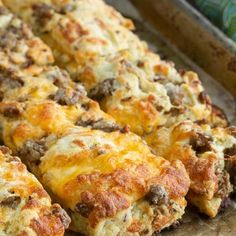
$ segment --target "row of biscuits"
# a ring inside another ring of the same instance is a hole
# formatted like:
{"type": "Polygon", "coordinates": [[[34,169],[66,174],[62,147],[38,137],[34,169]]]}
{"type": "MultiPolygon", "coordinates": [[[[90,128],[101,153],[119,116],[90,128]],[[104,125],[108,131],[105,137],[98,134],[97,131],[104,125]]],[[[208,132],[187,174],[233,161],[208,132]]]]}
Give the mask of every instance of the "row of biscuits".
{"type": "Polygon", "coordinates": [[[230,182],[228,171],[232,172],[232,158],[236,153],[235,128],[229,128],[226,120],[213,106],[211,100],[204,90],[197,74],[185,70],[177,71],[172,62],[162,60],[158,55],[151,52],[145,42],[141,41],[136,35],[132,33],[133,23],[129,20],[123,17],[116,11],[101,0],[68,0],[64,1],[48,0],[27,0],[22,1],[16,0],[4,0],[7,6],[29,24],[35,33],[39,36],[51,47],[58,65],[68,71],[72,79],[77,83],[83,83],[90,98],[97,100],[104,111],[113,117],[120,126],[128,125],[131,131],[141,136],[149,145],[156,154],[161,155],[168,160],[182,160],[192,181],[187,199],[204,213],[212,217],[216,216],[225,200],[232,191],[233,187],[230,182]]]}
{"type": "MultiPolygon", "coordinates": [[[[66,72],[53,65],[53,57],[50,49],[38,38],[34,36],[28,26],[1,5],[0,10],[0,83],[1,98],[0,107],[1,138],[6,145],[27,164],[28,168],[39,179],[54,201],[59,202],[67,211],[71,218],[70,229],[87,235],[150,235],[171,225],[180,219],[186,206],[185,196],[189,188],[189,179],[183,164],[177,160],[170,162],[161,157],[154,155],[146,143],[138,136],[130,132],[127,126],[118,125],[110,116],[101,111],[97,103],[88,98],[82,85],[73,82],[66,72]]],[[[7,222],[3,222],[4,227],[0,233],[4,235],[41,235],[63,235],[64,231],[58,226],[58,232],[53,234],[53,222],[48,219],[50,215],[56,221],[69,223],[69,219],[57,210],[48,211],[49,216],[45,216],[42,221],[37,221],[36,215],[32,216],[38,229],[45,230],[23,231],[17,225],[7,222]],[[5,228],[14,227],[14,230],[6,232],[5,228]]],[[[10,210],[16,217],[19,223],[24,224],[21,218],[17,218],[16,209],[10,210]]],[[[31,206],[34,211],[34,201],[31,206]]]]}

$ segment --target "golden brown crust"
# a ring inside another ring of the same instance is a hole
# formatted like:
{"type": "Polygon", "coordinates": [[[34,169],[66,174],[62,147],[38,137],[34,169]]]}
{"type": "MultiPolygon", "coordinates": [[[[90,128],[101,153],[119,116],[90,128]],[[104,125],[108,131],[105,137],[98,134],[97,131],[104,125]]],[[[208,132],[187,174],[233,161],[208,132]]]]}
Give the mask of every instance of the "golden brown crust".
{"type": "Polygon", "coordinates": [[[59,217],[55,215],[55,216],[49,211],[45,213],[45,211],[44,210],[44,214],[43,211],[39,213],[40,215],[39,219],[32,219],[30,223],[30,227],[35,231],[37,235],[43,235],[47,236],[56,235],[64,235],[65,229],[64,231],[64,226],[60,223],[62,223],[60,218],[59,217]],[[48,225],[54,225],[54,228],[49,228],[48,225]]]}

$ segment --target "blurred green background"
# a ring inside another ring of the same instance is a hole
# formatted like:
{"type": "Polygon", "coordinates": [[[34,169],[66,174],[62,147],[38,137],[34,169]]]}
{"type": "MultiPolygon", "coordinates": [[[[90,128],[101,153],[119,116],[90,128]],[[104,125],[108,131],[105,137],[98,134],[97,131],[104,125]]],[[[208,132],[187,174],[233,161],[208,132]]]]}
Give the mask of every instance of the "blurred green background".
{"type": "Polygon", "coordinates": [[[236,42],[236,0],[195,0],[194,2],[198,9],[208,18],[226,34],[232,39],[236,42]]]}

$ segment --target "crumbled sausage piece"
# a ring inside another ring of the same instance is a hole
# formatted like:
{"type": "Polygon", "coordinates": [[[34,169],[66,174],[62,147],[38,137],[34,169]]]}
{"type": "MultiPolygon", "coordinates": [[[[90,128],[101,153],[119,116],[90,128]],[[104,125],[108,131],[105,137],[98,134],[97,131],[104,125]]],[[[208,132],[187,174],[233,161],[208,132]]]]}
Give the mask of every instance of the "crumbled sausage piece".
{"type": "Polygon", "coordinates": [[[34,62],[33,59],[27,56],[27,60],[21,65],[21,68],[24,69],[29,68],[32,64],[33,66],[34,62]]]}
{"type": "Polygon", "coordinates": [[[47,148],[45,144],[45,141],[43,140],[38,141],[28,140],[23,146],[20,152],[20,156],[23,158],[27,161],[38,164],[40,163],[40,158],[44,155],[47,150],[47,148]]]}
{"type": "Polygon", "coordinates": [[[164,113],[167,114],[171,114],[171,116],[177,116],[182,114],[186,111],[185,110],[183,107],[173,107],[168,111],[164,113]]]}
{"type": "Polygon", "coordinates": [[[216,196],[221,198],[222,199],[223,199],[228,196],[231,191],[230,177],[228,173],[225,171],[222,172],[218,174],[217,175],[219,180],[218,181],[218,189],[215,195],[216,196]]]}
{"type": "Polygon", "coordinates": [[[76,104],[79,100],[80,97],[78,92],[74,91],[72,93],[68,94],[66,89],[64,88],[59,88],[57,92],[56,93],[56,94],[50,96],[49,98],[55,101],[61,105],[72,105],[76,104]]]}
{"type": "Polygon", "coordinates": [[[169,89],[167,90],[167,94],[169,97],[172,105],[177,106],[181,105],[182,103],[182,101],[184,96],[181,92],[181,91],[176,90],[178,89],[173,90],[169,89]]]}
{"type": "Polygon", "coordinates": [[[146,194],[146,199],[150,204],[154,205],[158,205],[167,204],[168,202],[168,194],[163,186],[157,185],[152,185],[147,195],[146,194]]]}
{"type": "Polygon", "coordinates": [[[0,92],[0,102],[2,102],[4,98],[4,94],[1,90],[0,92]]]}
{"type": "Polygon", "coordinates": [[[48,20],[49,21],[51,19],[53,15],[51,11],[52,9],[52,7],[44,3],[37,3],[39,4],[34,4],[32,8],[34,12],[33,11],[33,16],[35,17],[38,24],[42,26],[45,26],[48,20]]]}
{"type": "Polygon", "coordinates": [[[161,105],[156,105],[155,107],[158,112],[160,112],[165,108],[161,105]]]}
{"type": "Polygon", "coordinates": [[[205,152],[208,151],[212,150],[211,146],[210,141],[212,141],[212,138],[208,136],[204,135],[200,133],[196,133],[191,137],[190,141],[190,145],[191,145],[193,150],[195,150],[197,154],[200,154],[205,152]]]}
{"type": "MultiPolygon", "coordinates": [[[[216,117],[221,118],[219,119],[224,120],[226,125],[230,124],[229,123],[228,119],[224,111],[222,110],[224,109],[222,109],[217,106],[213,104],[212,105],[212,114],[216,117]]],[[[220,126],[222,126],[222,124],[217,124],[220,126]]]]}
{"type": "Polygon", "coordinates": [[[199,94],[199,101],[202,103],[207,105],[211,105],[212,103],[210,97],[205,93],[207,92],[203,91],[199,94]]]}
{"type": "Polygon", "coordinates": [[[197,120],[193,122],[198,125],[203,125],[208,123],[209,122],[205,119],[200,119],[202,120],[197,120]]]}
{"type": "Polygon", "coordinates": [[[141,60],[138,60],[137,62],[137,66],[141,68],[143,68],[145,66],[145,62],[141,60]]]}
{"type": "Polygon", "coordinates": [[[230,126],[232,127],[228,127],[227,130],[229,134],[236,138],[236,126],[230,126]]]}
{"type": "Polygon", "coordinates": [[[60,218],[60,219],[62,223],[66,229],[68,228],[71,221],[70,217],[68,215],[65,210],[61,208],[58,204],[54,204],[52,207],[52,214],[60,218]]]}
{"type": "Polygon", "coordinates": [[[57,12],[59,12],[61,14],[66,14],[67,12],[71,12],[76,9],[76,6],[73,4],[67,4],[65,5],[58,10],[57,12]]]}
{"type": "Polygon", "coordinates": [[[24,38],[27,39],[28,39],[32,36],[32,32],[27,28],[25,24],[18,19],[14,18],[13,18],[9,24],[7,26],[6,30],[4,30],[0,31],[0,47],[5,51],[6,49],[12,51],[16,51],[17,49],[18,41],[24,38]],[[17,22],[20,24],[15,24],[13,23],[17,22]]]}
{"type": "Polygon", "coordinates": [[[157,76],[153,77],[153,82],[160,82],[158,83],[165,82],[167,80],[166,77],[159,75],[155,75],[157,76]]]}
{"type": "Polygon", "coordinates": [[[102,119],[96,120],[88,119],[90,120],[84,120],[82,119],[77,122],[78,127],[79,126],[86,127],[90,127],[95,130],[101,130],[105,132],[112,132],[116,131],[121,130],[121,127],[116,124],[112,122],[107,121],[102,119]]]}
{"type": "Polygon", "coordinates": [[[75,206],[75,211],[77,212],[84,217],[88,218],[89,215],[93,209],[93,207],[88,205],[89,204],[83,203],[77,203],[76,208],[75,206]]]}
{"type": "Polygon", "coordinates": [[[81,107],[86,111],[88,111],[90,108],[90,103],[88,102],[81,104],[81,107]]]}
{"type": "Polygon", "coordinates": [[[89,97],[91,97],[91,98],[99,101],[108,96],[111,96],[112,94],[115,90],[115,83],[116,83],[115,79],[106,79],[100,83],[94,88],[89,92],[89,97]]]}
{"type": "Polygon", "coordinates": [[[101,130],[105,132],[112,132],[117,131],[122,129],[116,124],[112,122],[109,122],[104,120],[100,120],[96,122],[92,125],[92,129],[97,130],[101,130]]]}
{"type": "Polygon", "coordinates": [[[141,235],[144,235],[142,236],[149,234],[149,229],[143,229],[145,230],[141,231],[141,235]]]}
{"type": "Polygon", "coordinates": [[[19,108],[16,106],[12,105],[8,105],[4,107],[3,111],[3,115],[6,117],[11,118],[15,118],[19,116],[21,112],[19,108]]]}
{"type": "Polygon", "coordinates": [[[1,35],[0,38],[0,47],[3,48],[13,48],[14,43],[16,46],[16,39],[8,33],[9,34],[1,35]]]}
{"type": "Polygon", "coordinates": [[[16,76],[13,70],[8,69],[0,68],[0,83],[3,84],[3,83],[7,84],[7,86],[11,89],[19,88],[23,86],[24,86],[24,82],[20,77],[16,76]]]}
{"type": "Polygon", "coordinates": [[[179,71],[178,71],[181,76],[184,76],[185,75],[187,71],[184,69],[179,69],[179,71]]]}
{"type": "Polygon", "coordinates": [[[132,100],[132,96],[127,97],[120,100],[123,102],[127,102],[131,100],[132,100]]]}
{"type": "Polygon", "coordinates": [[[67,72],[63,70],[59,71],[60,70],[56,70],[52,73],[49,73],[49,78],[50,76],[52,80],[54,85],[58,87],[64,87],[70,80],[69,76],[67,72]]]}
{"type": "Polygon", "coordinates": [[[235,143],[232,147],[228,148],[227,147],[224,151],[224,153],[226,157],[229,156],[236,156],[236,145],[235,143]]]}
{"type": "Polygon", "coordinates": [[[8,81],[7,81],[9,85],[10,88],[13,89],[22,87],[24,84],[24,82],[19,78],[17,79],[8,79],[8,81]]]}
{"type": "Polygon", "coordinates": [[[62,85],[63,81],[57,80],[57,85],[59,88],[55,94],[49,96],[49,98],[55,101],[61,105],[73,105],[79,102],[79,101],[82,97],[86,96],[86,92],[83,86],[78,84],[74,90],[70,90],[69,88],[65,87],[62,85]]]}
{"type": "Polygon", "coordinates": [[[19,204],[20,204],[21,200],[22,199],[18,196],[10,196],[6,198],[1,201],[0,204],[1,206],[5,206],[13,209],[16,209],[19,204]]]}
{"type": "Polygon", "coordinates": [[[92,124],[96,122],[98,122],[92,119],[83,120],[83,118],[82,118],[75,124],[78,126],[86,127],[94,125],[92,124]]]}

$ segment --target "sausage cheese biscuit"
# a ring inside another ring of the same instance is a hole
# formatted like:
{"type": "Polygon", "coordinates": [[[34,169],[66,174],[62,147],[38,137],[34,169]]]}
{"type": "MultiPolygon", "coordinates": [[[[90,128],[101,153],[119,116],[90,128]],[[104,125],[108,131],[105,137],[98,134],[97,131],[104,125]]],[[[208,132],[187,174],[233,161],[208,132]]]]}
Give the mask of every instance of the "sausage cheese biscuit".
{"type": "Polygon", "coordinates": [[[28,172],[25,165],[21,163],[19,158],[11,155],[10,151],[7,147],[1,146],[0,149],[0,194],[0,235],[5,236],[60,236],[64,236],[65,228],[69,227],[70,219],[66,212],[57,204],[51,204],[51,200],[46,192],[36,178],[32,174],[28,172]]]}
{"type": "Polygon", "coordinates": [[[219,212],[235,186],[234,173],[235,169],[234,158],[236,155],[236,127],[231,127],[225,128],[219,127],[211,128],[209,124],[198,124],[191,121],[184,121],[174,125],[170,128],[161,127],[157,133],[148,135],[145,138],[156,152],[160,155],[171,161],[177,159],[183,161],[191,180],[190,190],[187,197],[190,202],[196,206],[203,212],[213,217],[219,212]]]}

